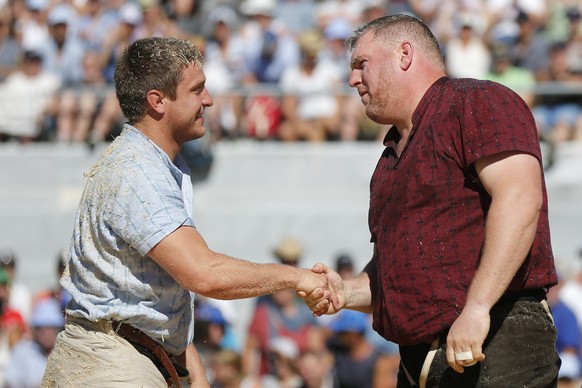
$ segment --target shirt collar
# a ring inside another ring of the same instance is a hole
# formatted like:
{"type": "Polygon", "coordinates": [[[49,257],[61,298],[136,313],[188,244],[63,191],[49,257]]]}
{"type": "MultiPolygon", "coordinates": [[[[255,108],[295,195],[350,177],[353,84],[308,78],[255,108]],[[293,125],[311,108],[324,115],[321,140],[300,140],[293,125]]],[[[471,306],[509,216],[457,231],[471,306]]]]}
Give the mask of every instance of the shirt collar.
{"type": "MultiPolygon", "coordinates": [[[[413,129],[411,135],[414,131],[415,124],[418,123],[428,108],[430,104],[437,94],[440,89],[440,86],[449,79],[447,76],[443,76],[433,83],[426,91],[413,113],[412,117],[413,129]]],[[[385,136],[383,142],[386,147],[391,147],[395,149],[397,144],[401,137],[399,132],[396,126],[392,126],[385,136]]]]}

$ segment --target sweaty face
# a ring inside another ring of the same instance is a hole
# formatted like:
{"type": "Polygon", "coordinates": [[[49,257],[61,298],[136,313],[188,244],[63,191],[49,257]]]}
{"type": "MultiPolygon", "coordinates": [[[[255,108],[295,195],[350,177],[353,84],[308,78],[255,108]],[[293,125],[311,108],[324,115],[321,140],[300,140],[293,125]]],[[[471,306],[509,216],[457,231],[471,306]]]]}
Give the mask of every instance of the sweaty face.
{"type": "Polygon", "coordinates": [[[351,65],[351,72],[349,82],[350,86],[356,88],[363,104],[365,107],[367,116],[377,123],[385,124],[389,124],[388,117],[394,90],[393,89],[392,81],[394,73],[393,65],[395,53],[386,49],[386,47],[373,40],[371,34],[368,33],[360,38],[352,54],[351,65]]]}
{"type": "Polygon", "coordinates": [[[175,101],[167,98],[167,107],[166,114],[168,116],[174,136],[178,141],[183,142],[199,138],[203,136],[205,132],[203,115],[205,108],[212,105],[213,101],[205,86],[206,79],[202,69],[198,66],[192,64],[183,70],[182,76],[177,88],[175,101]]]}

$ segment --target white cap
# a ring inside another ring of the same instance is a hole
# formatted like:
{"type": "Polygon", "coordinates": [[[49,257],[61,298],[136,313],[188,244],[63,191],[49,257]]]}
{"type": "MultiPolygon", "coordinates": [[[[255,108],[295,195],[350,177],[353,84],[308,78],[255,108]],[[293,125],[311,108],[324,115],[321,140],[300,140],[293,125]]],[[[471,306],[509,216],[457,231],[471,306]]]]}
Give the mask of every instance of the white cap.
{"type": "Polygon", "coordinates": [[[122,22],[135,26],[141,23],[143,15],[142,10],[139,6],[134,3],[127,3],[119,8],[119,17],[122,22]]]}
{"type": "Polygon", "coordinates": [[[63,327],[65,323],[64,316],[59,304],[54,298],[48,298],[38,302],[32,313],[30,326],[35,327],[63,327]]]}
{"type": "Polygon", "coordinates": [[[270,341],[269,349],[274,352],[279,354],[287,358],[292,359],[298,357],[299,353],[297,345],[293,340],[287,337],[276,337],[270,341]]]}
{"type": "Polygon", "coordinates": [[[237,22],[237,15],[233,9],[225,5],[221,5],[213,9],[209,14],[208,18],[209,22],[213,25],[219,22],[222,22],[228,26],[231,27],[235,26],[237,22]]]}
{"type": "Polygon", "coordinates": [[[561,352],[560,356],[562,363],[559,370],[558,377],[561,378],[566,378],[574,380],[578,379],[581,375],[581,366],[580,361],[577,355],[570,353],[561,352]]]}
{"type": "Polygon", "coordinates": [[[49,25],[64,24],[68,24],[74,21],[76,15],[74,9],[68,5],[64,4],[59,4],[49,12],[48,16],[47,21],[49,25]]]}
{"type": "Polygon", "coordinates": [[[240,13],[247,15],[260,15],[273,16],[276,6],[276,2],[273,0],[244,0],[240,6],[240,13]]]}
{"type": "Polygon", "coordinates": [[[26,0],[26,4],[27,8],[34,10],[45,10],[49,5],[49,0],[26,0]]]}

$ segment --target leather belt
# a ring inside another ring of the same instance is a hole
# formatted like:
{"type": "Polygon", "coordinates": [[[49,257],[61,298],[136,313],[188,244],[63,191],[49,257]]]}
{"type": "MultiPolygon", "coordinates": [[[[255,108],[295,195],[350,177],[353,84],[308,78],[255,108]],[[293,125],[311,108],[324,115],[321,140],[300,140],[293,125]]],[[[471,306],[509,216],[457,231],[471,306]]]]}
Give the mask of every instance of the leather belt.
{"type": "Polygon", "coordinates": [[[139,345],[145,348],[150,352],[157,357],[170,376],[170,380],[168,380],[168,386],[172,386],[172,382],[175,388],[181,387],[181,383],[175,367],[167,354],[158,343],[144,333],[140,330],[135,328],[130,325],[120,322],[113,323],[113,327],[116,333],[131,343],[139,345]]]}
{"type": "Polygon", "coordinates": [[[525,301],[540,302],[546,299],[547,289],[540,287],[541,288],[526,289],[520,290],[516,292],[511,293],[507,293],[502,296],[497,303],[499,304],[510,303],[514,303],[518,301],[525,301]]]}

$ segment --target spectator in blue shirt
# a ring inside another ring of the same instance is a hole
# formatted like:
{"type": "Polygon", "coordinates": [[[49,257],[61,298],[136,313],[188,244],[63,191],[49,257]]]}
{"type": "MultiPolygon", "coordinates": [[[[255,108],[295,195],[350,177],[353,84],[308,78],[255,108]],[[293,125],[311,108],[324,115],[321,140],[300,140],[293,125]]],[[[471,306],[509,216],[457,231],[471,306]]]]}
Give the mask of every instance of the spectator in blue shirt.
{"type": "Polygon", "coordinates": [[[561,279],[557,286],[553,287],[548,291],[547,298],[557,330],[556,347],[562,361],[559,373],[559,379],[571,381],[576,380],[582,377],[580,360],[581,340],[580,325],[574,313],[559,297],[559,293],[563,279],[561,279]]]}

